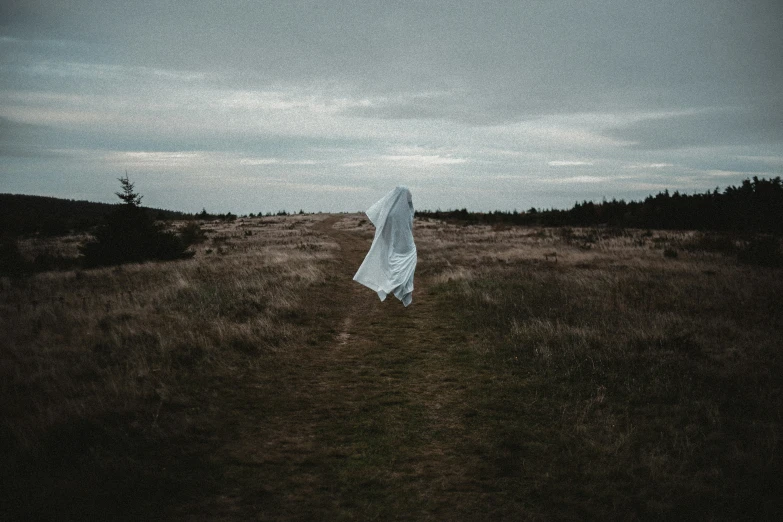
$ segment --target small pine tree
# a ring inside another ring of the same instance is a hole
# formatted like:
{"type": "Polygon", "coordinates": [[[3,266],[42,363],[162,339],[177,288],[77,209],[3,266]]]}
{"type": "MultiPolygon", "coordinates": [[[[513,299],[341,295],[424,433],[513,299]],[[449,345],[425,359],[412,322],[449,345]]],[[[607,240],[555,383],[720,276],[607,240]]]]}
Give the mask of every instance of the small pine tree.
{"type": "Polygon", "coordinates": [[[118,178],[122,188],[121,192],[114,193],[123,201],[107,218],[106,224],[95,231],[95,240],[87,243],[80,248],[85,265],[89,267],[111,265],[149,260],[170,260],[191,257],[194,253],[186,251],[188,244],[175,234],[164,230],[158,225],[147,211],[140,206],[142,196],[136,193],[126,173],[125,177],[118,178]]]}
{"type": "Polygon", "coordinates": [[[118,178],[122,187],[122,192],[115,192],[116,195],[127,205],[135,207],[140,207],[143,196],[140,195],[134,192],[134,184],[130,182],[126,171],[124,177],[118,178]]]}

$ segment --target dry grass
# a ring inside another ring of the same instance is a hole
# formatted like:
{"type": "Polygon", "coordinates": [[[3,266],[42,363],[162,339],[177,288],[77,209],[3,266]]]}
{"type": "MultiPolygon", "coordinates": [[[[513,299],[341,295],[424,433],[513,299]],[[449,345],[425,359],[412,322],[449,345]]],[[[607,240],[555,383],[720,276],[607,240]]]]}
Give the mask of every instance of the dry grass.
{"type": "MultiPolygon", "coordinates": [[[[602,229],[551,229],[452,225],[418,218],[414,224],[419,257],[413,306],[405,309],[391,298],[385,302],[350,280],[374,233],[365,216],[353,215],[268,217],[205,224],[208,237],[191,260],[82,271],[47,272],[21,280],[0,280],[0,385],[3,509],[24,518],[197,519],[212,520],[399,519],[471,520],[492,519],[776,518],[783,512],[780,477],[783,346],[781,270],[737,265],[729,240],[696,234],[602,229]]],[[[27,243],[22,244],[24,255],[74,253],[73,242],[27,243]]]]}
{"type": "Polygon", "coordinates": [[[530,229],[493,230],[487,226],[456,227],[433,222],[420,227],[420,255],[439,260],[431,269],[442,308],[451,310],[453,323],[467,338],[461,357],[493,374],[493,383],[474,393],[477,422],[494,426],[484,434],[484,452],[497,457],[494,486],[550,518],[670,517],[774,519],[782,513],[780,474],[783,356],[783,284],[778,270],[740,266],[734,257],[698,248],[701,238],[692,233],[596,230],[530,229]],[[676,260],[663,255],[667,248],[679,251],[676,260]]]}
{"type": "MultiPolygon", "coordinates": [[[[205,226],[209,239],[199,246],[195,259],[180,262],[135,264],[87,271],[46,272],[22,280],[0,280],[0,383],[2,402],[2,439],[8,451],[6,466],[21,472],[20,482],[39,480],[39,474],[55,475],[74,462],[95,459],[95,451],[110,453],[109,461],[124,459],[113,453],[126,451],[130,445],[140,448],[135,462],[104,462],[97,467],[125,467],[127,472],[146,476],[154,455],[145,455],[149,448],[169,446],[173,441],[191,438],[194,432],[210,430],[210,418],[201,409],[208,389],[255,367],[283,365],[290,346],[302,344],[309,333],[301,323],[306,311],[305,291],[324,277],[324,263],[331,259],[335,245],[312,233],[311,226],[321,217],[300,216],[284,218],[261,218],[228,224],[216,222],[205,226]]],[[[33,256],[37,249],[68,254],[74,241],[67,239],[40,245],[25,244],[24,252],[33,256]]]]}

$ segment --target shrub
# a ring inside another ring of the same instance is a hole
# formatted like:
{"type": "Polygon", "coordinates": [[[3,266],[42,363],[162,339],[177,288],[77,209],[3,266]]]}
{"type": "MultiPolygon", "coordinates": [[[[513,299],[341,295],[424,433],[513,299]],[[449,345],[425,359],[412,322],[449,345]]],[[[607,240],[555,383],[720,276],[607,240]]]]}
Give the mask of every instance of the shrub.
{"type": "Polygon", "coordinates": [[[204,242],[207,239],[206,234],[198,222],[191,222],[180,229],[179,233],[182,240],[185,244],[187,246],[204,242]]]}
{"type": "Polygon", "coordinates": [[[0,237],[0,275],[18,276],[28,271],[29,265],[20,252],[16,238],[11,236],[0,237]]]}
{"type": "Polygon", "coordinates": [[[170,260],[191,257],[195,253],[186,251],[187,245],[183,239],[172,232],[163,230],[140,205],[141,196],[133,191],[134,185],[129,180],[127,176],[119,179],[122,186],[122,192],[115,193],[124,203],[118,206],[107,218],[107,223],[94,232],[95,240],[80,247],[85,266],[90,267],[112,265],[149,260],[170,260]]]}
{"type": "Polygon", "coordinates": [[[715,252],[725,254],[734,254],[737,250],[736,240],[729,235],[724,233],[708,233],[700,232],[694,235],[692,239],[683,245],[686,250],[695,251],[715,252]]]}
{"type": "Polygon", "coordinates": [[[753,265],[772,267],[776,267],[783,266],[783,252],[781,252],[780,241],[776,237],[770,236],[752,239],[737,253],[737,258],[740,262],[753,265]]]}
{"type": "Polygon", "coordinates": [[[76,258],[62,256],[58,254],[54,254],[47,252],[43,252],[36,256],[32,264],[32,269],[37,272],[40,272],[56,270],[65,270],[73,268],[77,262],[76,258]]]}

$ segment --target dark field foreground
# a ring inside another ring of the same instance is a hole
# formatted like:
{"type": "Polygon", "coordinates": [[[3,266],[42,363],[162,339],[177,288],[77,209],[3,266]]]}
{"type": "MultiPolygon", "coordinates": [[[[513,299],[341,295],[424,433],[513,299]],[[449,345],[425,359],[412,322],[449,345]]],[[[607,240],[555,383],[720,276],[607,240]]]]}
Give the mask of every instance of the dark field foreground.
{"type": "MultiPolygon", "coordinates": [[[[738,264],[728,240],[689,233],[563,229],[464,227],[421,219],[414,224],[419,257],[413,304],[405,310],[394,298],[384,302],[350,279],[369,247],[373,229],[360,215],[261,218],[207,227],[209,239],[191,260],[84,271],[43,273],[21,280],[0,279],[0,519],[250,520],[523,519],[780,519],[783,514],[781,447],[783,396],[783,285],[781,269],[738,264]]],[[[22,251],[74,251],[73,242],[27,243],[22,251]]]]}

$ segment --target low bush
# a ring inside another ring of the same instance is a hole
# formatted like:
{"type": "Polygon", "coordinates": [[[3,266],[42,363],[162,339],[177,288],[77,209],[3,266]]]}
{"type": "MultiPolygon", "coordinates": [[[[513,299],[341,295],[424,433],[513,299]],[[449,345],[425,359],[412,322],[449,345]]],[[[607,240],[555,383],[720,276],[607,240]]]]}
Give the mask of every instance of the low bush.
{"type": "Polygon", "coordinates": [[[187,246],[204,242],[207,238],[205,231],[201,227],[199,223],[195,222],[190,222],[180,229],[179,233],[182,240],[187,246]]]}
{"type": "Polygon", "coordinates": [[[0,275],[4,275],[17,276],[22,274],[28,270],[28,264],[21,254],[18,245],[16,238],[10,236],[0,237],[0,275]]]}
{"type": "Polygon", "coordinates": [[[780,240],[772,236],[766,236],[751,240],[744,245],[737,254],[738,261],[746,264],[770,267],[778,267],[783,266],[783,252],[781,252],[780,240]]]}
{"type": "MultiPolygon", "coordinates": [[[[188,243],[175,233],[163,230],[162,226],[155,222],[140,206],[141,196],[132,191],[134,187],[127,177],[118,179],[122,185],[122,191],[116,194],[124,203],[120,205],[107,218],[107,223],[94,232],[95,240],[87,243],[80,248],[85,267],[105,266],[150,260],[171,260],[192,257],[194,253],[186,250],[188,243]]],[[[196,231],[190,231],[191,235],[196,231]]]]}

